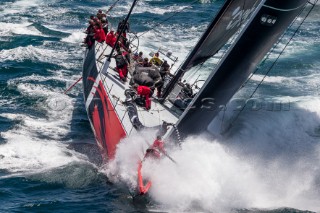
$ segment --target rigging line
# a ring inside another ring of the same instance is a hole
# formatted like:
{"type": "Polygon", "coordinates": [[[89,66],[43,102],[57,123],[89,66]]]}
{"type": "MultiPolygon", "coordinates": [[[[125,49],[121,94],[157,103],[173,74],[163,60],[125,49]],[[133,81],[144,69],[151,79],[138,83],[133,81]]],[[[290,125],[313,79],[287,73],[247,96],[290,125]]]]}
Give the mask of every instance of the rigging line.
{"type": "MultiPolygon", "coordinates": [[[[181,10],[176,12],[172,15],[165,19],[161,22],[154,25],[154,27],[153,27],[149,30],[145,32],[144,31],[141,35],[137,36],[140,37],[149,32],[153,30],[155,30],[155,28],[166,22],[172,18],[173,17],[185,10],[188,7],[186,7],[182,9],[181,10]]],[[[190,6],[196,3],[197,1],[198,3],[198,0],[194,0],[194,1],[190,3],[190,6]]],[[[157,20],[155,19],[151,20],[153,21],[157,20]]]]}
{"type": "Polygon", "coordinates": [[[191,72],[190,74],[186,79],[188,82],[190,78],[191,81],[191,77],[195,75],[197,75],[197,74],[203,66],[204,64],[204,62],[200,63],[200,64],[199,68],[192,74],[191,72]]]}
{"type": "Polygon", "coordinates": [[[308,1],[308,3],[312,5],[315,5],[318,1],[319,0],[315,0],[313,3],[309,0],[308,1]]]}
{"type": "MultiPolygon", "coordinates": [[[[294,33],[284,47],[276,59],[268,70],[266,74],[265,74],[263,78],[259,83],[253,92],[247,100],[251,99],[256,92],[257,90],[261,85],[269,73],[273,68],[278,61],[281,55],[282,55],[284,51],[292,40],[302,25],[304,23],[306,19],[310,14],[313,9],[314,9],[315,5],[315,3],[308,12],[298,27],[295,31],[294,33]]],[[[220,133],[223,134],[229,129],[233,126],[233,124],[239,117],[241,113],[244,109],[247,103],[247,101],[240,110],[240,111],[237,115],[230,123],[229,128],[227,128],[224,132],[220,133]]],[[[300,12],[299,16],[301,14],[304,9],[300,12]]],[[[306,5],[305,6],[306,8],[306,5]]]]}
{"type": "Polygon", "coordinates": [[[112,4],[106,12],[107,15],[115,6],[120,0],[116,0],[113,5],[112,4]]]}

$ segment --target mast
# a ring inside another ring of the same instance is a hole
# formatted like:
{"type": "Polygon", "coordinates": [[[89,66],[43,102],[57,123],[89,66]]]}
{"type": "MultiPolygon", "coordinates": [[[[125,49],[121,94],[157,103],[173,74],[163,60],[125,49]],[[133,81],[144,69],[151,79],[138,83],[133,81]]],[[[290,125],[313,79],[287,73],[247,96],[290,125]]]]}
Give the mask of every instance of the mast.
{"type": "Polygon", "coordinates": [[[217,53],[234,34],[240,27],[243,22],[249,17],[256,6],[256,5],[263,0],[227,0],[209,25],[207,29],[203,34],[192,51],[190,53],[184,62],[179,68],[175,75],[169,83],[165,89],[162,96],[162,101],[164,101],[177,83],[189,69],[205,61],[217,53]]]}
{"type": "Polygon", "coordinates": [[[225,106],[249,76],[256,68],[265,55],[277,41],[297,15],[302,11],[308,0],[266,0],[260,4],[239,36],[220,63],[211,74],[204,85],[185,111],[177,123],[177,127],[182,135],[184,137],[191,134],[198,134],[206,131],[216,115],[220,112],[220,107],[225,106]]]}
{"type": "MultiPolygon", "coordinates": [[[[123,27],[120,32],[120,34],[118,36],[115,44],[111,51],[110,55],[108,56],[107,61],[110,63],[112,55],[113,55],[115,49],[117,44],[118,44],[119,40],[122,35],[124,31],[125,27],[123,27]]],[[[127,15],[125,19],[124,24],[123,26],[125,26],[127,23],[132,12],[134,7],[135,7],[136,3],[139,0],[134,0],[134,1],[130,9],[128,14],[127,15]]]]}

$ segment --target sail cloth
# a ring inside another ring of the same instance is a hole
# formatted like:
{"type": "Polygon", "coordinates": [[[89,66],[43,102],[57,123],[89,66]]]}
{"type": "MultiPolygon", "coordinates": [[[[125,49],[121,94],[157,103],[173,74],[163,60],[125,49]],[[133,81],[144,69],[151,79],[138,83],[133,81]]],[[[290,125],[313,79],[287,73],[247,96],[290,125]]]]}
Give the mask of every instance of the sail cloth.
{"type": "Polygon", "coordinates": [[[220,11],[210,24],[192,51],[187,59],[182,66],[184,70],[188,70],[193,67],[205,61],[209,58],[216,54],[235,33],[240,27],[250,16],[256,7],[262,0],[227,0],[223,6],[220,11]]]}
{"type": "Polygon", "coordinates": [[[214,117],[219,113],[221,106],[225,106],[249,76],[256,68],[258,64],[277,41],[287,28],[308,2],[308,0],[266,0],[258,6],[251,18],[241,32],[234,43],[229,49],[227,53],[219,64],[211,74],[197,95],[185,111],[179,120],[177,126],[181,134],[184,136],[191,134],[198,134],[207,130],[214,117]]]}
{"type": "Polygon", "coordinates": [[[166,98],[174,87],[176,83],[180,80],[184,73],[193,67],[205,61],[211,57],[219,51],[226,43],[238,30],[245,21],[249,19],[252,13],[262,0],[227,0],[222,7],[219,12],[212,21],[209,25],[207,29],[197,43],[184,62],[180,67],[174,77],[166,88],[163,94],[163,98],[166,98]]]}

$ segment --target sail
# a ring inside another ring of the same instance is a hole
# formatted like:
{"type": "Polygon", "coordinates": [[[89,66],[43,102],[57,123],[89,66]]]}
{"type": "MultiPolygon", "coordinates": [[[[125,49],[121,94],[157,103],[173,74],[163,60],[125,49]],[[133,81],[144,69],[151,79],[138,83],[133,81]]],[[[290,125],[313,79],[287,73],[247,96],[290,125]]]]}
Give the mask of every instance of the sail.
{"type": "Polygon", "coordinates": [[[256,68],[259,63],[295,18],[299,14],[306,4],[307,0],[266,0],[259,5],[249,21],[228,51],[220,63],[211,74],[197,95],[185,111],[178,122],[177,126],[182,135],[193,134],[198,134],[208,129],[209,125],[220,110],[219,106],[225,106],[249,76],[256,68]]]}
{"type": "Polygon", "coordinates": [[[219,50],[230,38],[239,28],[243,22],[247,19],[254,10],[256,5],[262,1],[260,0],[228,0],[221,9],[217,16],[213,20],[204,33],[191,53],[189,57],[182,66],[186,70],[203,62],[218,52],[219,50]]]}
{"type": "Polygon", "coordinates": [[[168,85],[163,93],[163,98],[166,98],[171,91],[175,85],[181,78],[186,71],[195,66],[205,61],[211,57],[218,52],[235,33],[240,27],[250,16],[257,6],[262,0],[227,0],[222,7],[218,13],[209,25],[207,29],[197,43],[194,48],[180,67],[174,77],[168,85]]]}

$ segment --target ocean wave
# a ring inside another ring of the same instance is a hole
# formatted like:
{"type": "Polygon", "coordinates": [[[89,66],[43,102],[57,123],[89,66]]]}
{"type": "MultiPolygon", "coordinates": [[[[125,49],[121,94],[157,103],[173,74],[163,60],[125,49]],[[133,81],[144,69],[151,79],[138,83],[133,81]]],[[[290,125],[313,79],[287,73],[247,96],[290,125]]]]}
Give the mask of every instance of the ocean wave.
{"type": "Polygon", "coordinates": [[[7,143],[0,145],[0,152],[2,157],[1,162],[0,169],[5,170],[9,172],[13,175],[25,175],[29,173],[40,172],[48,171],[48,170],[66,165],[70,163],[82,161],[86,158],[78,153],[71,150],[68,150],[66,146],[61,143],[57,141],[44,140],[40,140],[36,138],[28,136],[27,131],[23,131],[19,130],[19,132],[11,131],[6,132],[1,134],[6,139],[7,143]]]}
{"type": "Polygon", "coordinates": [[[30,10],[30,8],[33,8],[38,7],[44,3],[44,1],[42,0],[19,0],[17,1],[6,3],[4,7],[3,6],[4,12],[3,11],[2,15],[10,15],[22,13],[26,11],[30,10]]]}
{"type": "Polygon", "coordinates": [[[69,53],[64,51],[53,49],[48,49],[44,47],[37,47],[30,45],[29,45],[25,47],[19,47],[12,49],[4,50],[0,52],[0,60],[1,62],[8,61],[15,61],[20,62],[24,60],[28,60],[46,62],[58,64],[61,63],[61,58],[68,58],[69,54],[69,53]]]}
{"type": "Polygon", "coordinates": [[[39,36],[43,34],[33,26],[32,23],[27,22],[23,23],[12,23],[0,22],[0,35],[3,36],[9,36],[13,34],[26,35],[34,35],[39,36]]]}
{"type": "Polygon", "coordinates": [[[79,45],[83,42],[85,37],[86,37],[86,34],[81,31],[77,31],[79,32],[74,32],[69,36],[61,39],[62,42],[72,43],[79,44],[79,45]]]}

